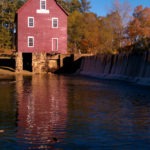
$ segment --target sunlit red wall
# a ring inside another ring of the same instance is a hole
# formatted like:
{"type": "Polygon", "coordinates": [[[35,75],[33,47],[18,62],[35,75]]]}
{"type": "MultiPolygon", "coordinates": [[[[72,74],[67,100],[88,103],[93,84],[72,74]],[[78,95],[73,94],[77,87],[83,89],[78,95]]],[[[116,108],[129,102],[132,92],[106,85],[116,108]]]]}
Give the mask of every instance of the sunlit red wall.
{"type": "Polygon", "coordinates": [[[19,52],[45,52],[49,53],[52,52],[52,38],[58,38],[58,49],[57,53],[66,53],[67,49],[67,15],[63,9],[54,1],[56,0],[47,0],[47,10],[49,10],[49,14],[39,13],[35,12],[40,8],[40,0],[33,0],[29,0],[18,10],[17,15],[17,48],[19,52]],[[27,36],[34,36],[34,47],[28,47],[28,42],[27,44],[28,39],[27,36]],[[29,28],[28,25],[28,17],[34,17],[34,21],[35,25],[34,28],[29,28]],[[54,17],[58,18],[58,28],[52,28],[52,17],[54,17]]]}

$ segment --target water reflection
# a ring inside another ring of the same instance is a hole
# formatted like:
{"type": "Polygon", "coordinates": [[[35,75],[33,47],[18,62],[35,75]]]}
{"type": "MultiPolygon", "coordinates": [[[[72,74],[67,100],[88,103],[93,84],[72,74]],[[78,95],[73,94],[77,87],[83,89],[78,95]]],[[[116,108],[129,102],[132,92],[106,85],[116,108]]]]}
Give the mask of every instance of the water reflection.
{"type": "Polygon", "coordinates": [[[8,149],[11,144],[14,144],[16,139],[15,138],[16,129],[17,123],[16,125],[17,111],[17,106],[16,104],[17,102],[15,98],[15,89],[13,84],[12,83],[14,79],[13,77],[8,77],[4,79],[5,80],[0,79],[0,149],[4,150],[3,149],[3,146],[5,146],[5,149],[8,149]]]}
{"type": "Polygon", "coordinates": [[[55,76],[35,75],[33,77],[29,77],[17,76],[16,81],[17,79],[16,86],[18,94],[18,130],[17,137],[22,140],[23,145],[29,145],[28,148],[39,148],[43,146],[47,148],[53,143],[55,142],[53,138],[57,138],[60,142],[63,136],[64,139],[65,133],[67,114],[66,88],[64,83],[65,81],[64,80],[60,80],[60,77],[55,76]]]}
{"type": "Polygon", "coordinates": [[[91,147],[94,149],[100,149],[98,148],[107,149],[134,149],[134,147],[143,148],[143,147],[148,148],[149,146],[148,142],[150,139],[150,97],[149,88],[136,87],[132,85],[124,84],[120,83],[116,84],[110,83],[97,81],[93,83],[88,81],[83,82],[75,81],[71,82],[72,88],[69,88],[68,97],[69,116],[68,118],[69,122],[73,122],[74,128],[68,125],[68,139],[70,139],[70,142],[74,140],[73,145],[77,145],[81,148],[87,148],[91,147]],[[139,104],[135,103],[135,99],[137,99],[139,104]]]}
{"type": "Polygon", "coordinates": [[[0,129],[5,129],[4,133],[0,134],[0,149],[13,149],[17,150],[37,149],[61,149],[76,150],[89,149],[93,150],[106,149],[150,149],[149,140],[150,142],[150,88],[137,86],[131,84],[107,80],[103,81],[75,76],[37,75],[25,76],[17,75],[15,81],[0,83],[0,129]]]}

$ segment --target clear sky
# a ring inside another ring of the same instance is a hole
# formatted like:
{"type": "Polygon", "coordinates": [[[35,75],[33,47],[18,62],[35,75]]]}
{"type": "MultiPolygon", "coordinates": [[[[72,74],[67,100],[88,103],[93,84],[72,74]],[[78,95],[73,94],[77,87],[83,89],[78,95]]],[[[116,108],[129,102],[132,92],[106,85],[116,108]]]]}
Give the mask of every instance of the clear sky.
{"type": "MultiPolygon", "coordinates": [[[[94,12],[95,13],[99,16],[106,16],[106,13],[107,15],[110,11],[113,1],[114,0],[89,0],[91,4],[91,12],[94,12]]],[[[126,1],[130,4],[132,10],[134,10],[135,7],[139,5],[142,5],[144,7],[150,7],[150,0],[120,0],[121,4],[122,3],[126,1]]]]}

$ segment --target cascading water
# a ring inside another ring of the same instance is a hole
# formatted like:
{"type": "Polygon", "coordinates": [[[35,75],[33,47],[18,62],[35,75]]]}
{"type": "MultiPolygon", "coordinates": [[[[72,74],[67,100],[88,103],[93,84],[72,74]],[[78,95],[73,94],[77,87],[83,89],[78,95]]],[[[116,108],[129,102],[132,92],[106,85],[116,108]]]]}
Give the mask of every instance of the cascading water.
{"type": "Polygon", "coordinates": [[[82,60],[81,66],[80,69],[80,74],[85,75],[102,78],[113,79],[125,80],[135,82],[137,83],[150,85],[150,52],[146,52],[142,54],[126,54],[108,55],[104,55],[104,54],[93,56],[84,57],[82,60]]]}

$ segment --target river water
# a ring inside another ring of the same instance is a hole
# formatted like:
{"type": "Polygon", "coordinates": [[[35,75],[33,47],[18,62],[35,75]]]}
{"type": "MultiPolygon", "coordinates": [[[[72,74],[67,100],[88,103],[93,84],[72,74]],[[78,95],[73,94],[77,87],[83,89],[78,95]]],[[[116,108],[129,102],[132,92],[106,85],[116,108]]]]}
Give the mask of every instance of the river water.
{"type": "Polygon", "coordinates": [[[134,150],[132,149],[141,150],[150,149],[150,87],[139,86],[129,83],[110,80],[101,80],[77,76],[38,75],[28,76],[17,75],[9,77],[4,80],[0,79],[0,150],[26,150],[30,149],[59,150],[102,150],[109,149],[134,150]]]}

